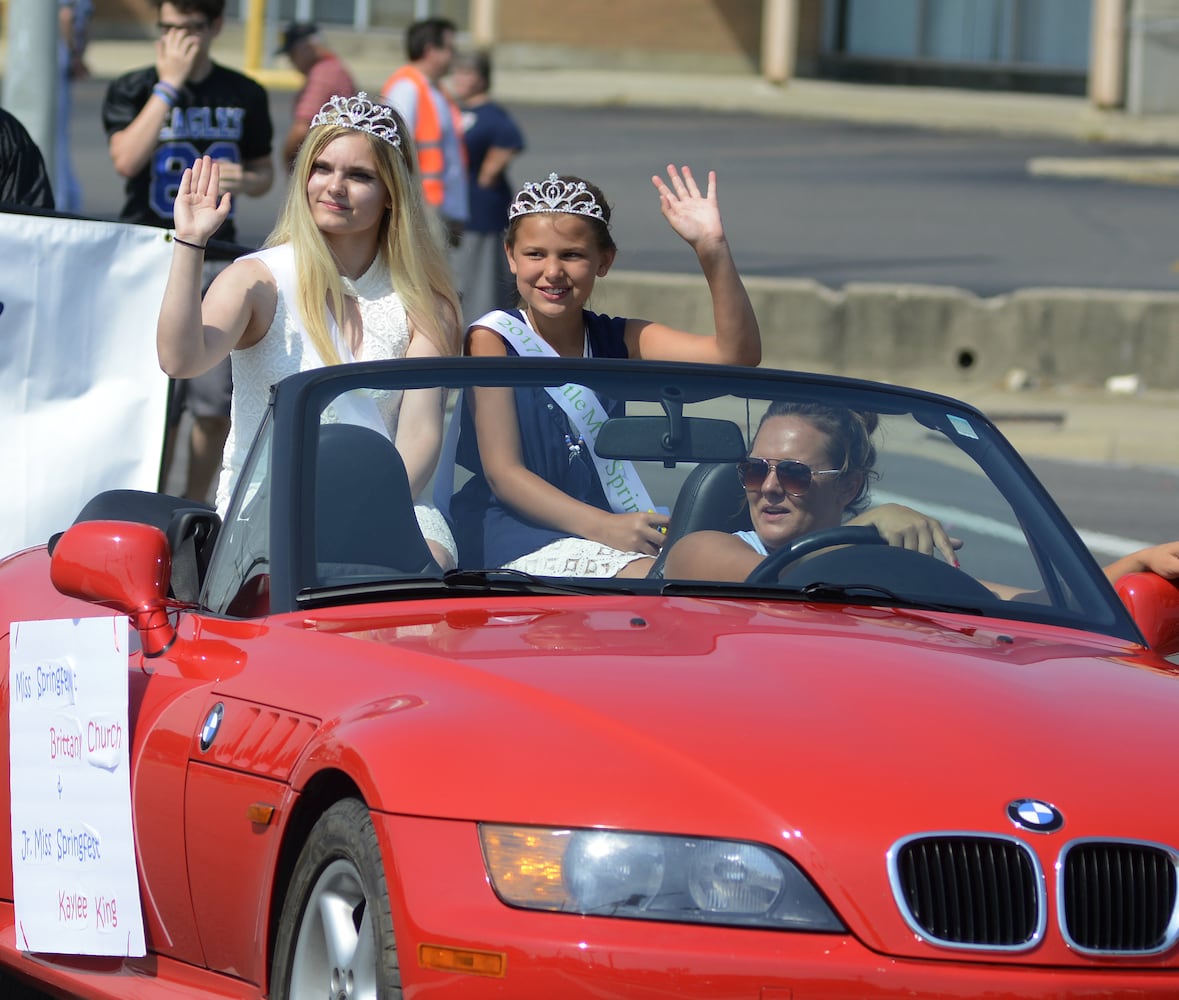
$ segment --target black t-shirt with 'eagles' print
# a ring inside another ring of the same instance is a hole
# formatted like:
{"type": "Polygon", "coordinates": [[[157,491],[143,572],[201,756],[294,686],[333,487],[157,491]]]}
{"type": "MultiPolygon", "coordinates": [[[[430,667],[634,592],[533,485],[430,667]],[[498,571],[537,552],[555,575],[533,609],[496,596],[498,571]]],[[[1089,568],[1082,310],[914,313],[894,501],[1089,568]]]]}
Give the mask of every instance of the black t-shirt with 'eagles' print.
{"type": "MultiPolygon", "coordinates": [[[[202,81],[186,83],[160,134],[159,144],[145,168],[125,182],[125,201],[119,216],[120,221],[171,228],[173,224],[173,207],[181,175],[200,155],[240,163],[270,156],[272,150],[273,130],[266,91],[259,83],[240,73],[215,63],[211,71],[202,81]]],[[[107,137],[128,127],[150,98],[159,77],[154,66],[132,71],[111,82],[103,104],[103,122],[107,137]]],[[[236,235],[232,213],[215,237],[234,242],[236,235]]]]}

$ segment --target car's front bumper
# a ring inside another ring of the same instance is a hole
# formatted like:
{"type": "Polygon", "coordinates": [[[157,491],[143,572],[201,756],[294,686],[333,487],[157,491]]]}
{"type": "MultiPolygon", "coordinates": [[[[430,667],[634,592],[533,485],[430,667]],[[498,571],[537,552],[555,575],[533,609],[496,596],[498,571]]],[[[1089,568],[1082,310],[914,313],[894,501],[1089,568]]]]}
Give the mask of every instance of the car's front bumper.
{"type": "Polygon", "coordinates": [[[1008,998],[1175,997],[1179,991],[1179,975],[1172,956],[1160,956],[1157,969],[1125,968],[1111,962],[1093,962],[1089,967],[969,960],[964,956],[930,960],[896,959],[870,951],[851,935],[751,930],[529,911],[504,906],[491,888],[483,865],[476,824],[377,814],[375,819],[384,852],[406,998],[429,997],[598,998],[624,996],[631,1000],[666,998],[757,998],[761,1000],[803,1000],[808,997],[903,998],[907,1000],[989,996],[1008,998]],[[422,946],[502,956],[501,975],[439,971],[423,963],[422,946]]]}

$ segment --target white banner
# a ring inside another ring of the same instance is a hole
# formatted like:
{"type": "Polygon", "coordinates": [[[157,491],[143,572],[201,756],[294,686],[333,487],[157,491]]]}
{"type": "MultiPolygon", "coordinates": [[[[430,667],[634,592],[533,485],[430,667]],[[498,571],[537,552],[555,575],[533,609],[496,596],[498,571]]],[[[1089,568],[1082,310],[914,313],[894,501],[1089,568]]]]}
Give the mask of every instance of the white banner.
{"type": "Polygon", "coordinates": [[[0,213],[0,448],[0,466],[7,480],[0,494],[0,556],[47,541],[50,535],[69,526],[88,498],[106,489],[157,489],[165,422],[167,379],[159,369],[155,345],[155,327],[172,253],[166,230],[127,224],[0,213]]]}

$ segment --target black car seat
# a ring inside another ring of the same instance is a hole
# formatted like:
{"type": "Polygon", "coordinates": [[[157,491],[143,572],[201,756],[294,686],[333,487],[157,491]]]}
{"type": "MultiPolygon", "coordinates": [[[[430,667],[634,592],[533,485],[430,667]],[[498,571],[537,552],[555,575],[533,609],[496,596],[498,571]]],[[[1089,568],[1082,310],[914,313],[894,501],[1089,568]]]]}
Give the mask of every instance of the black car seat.
{"type": "Polygon", "coordinates": [[[662,578],[666,555],[676,540],[693,531],[714,530],[728,533],[753,529],[745,493],[738,478],[735,463],[702,464],[692,470],[681,485],[672,513],[665,542],[648,575],[652,578],[662,578]]]}
{"type": "Polygon", "coordinates": [[[431,554],[417,522],[408,477],[401,457],[391,440],[374,429],[350,424],[325,424],[320,427],[315,483],[315,557],[321,582],[338,582],[339,578],[358,575],[440,576],[442,571],[431,554]]]}

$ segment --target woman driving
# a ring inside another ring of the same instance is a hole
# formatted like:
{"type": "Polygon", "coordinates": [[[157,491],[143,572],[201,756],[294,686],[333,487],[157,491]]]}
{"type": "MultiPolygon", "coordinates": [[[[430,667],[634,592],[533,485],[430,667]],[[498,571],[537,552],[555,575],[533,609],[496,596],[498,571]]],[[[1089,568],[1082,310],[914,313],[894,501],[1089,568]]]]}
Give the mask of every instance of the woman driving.
{"type": "MultiPolygon", "coordinates": [[[[676,542],[668,552],[665,569],[666,578],[744,581],[767,556],[807,534],[843,525],[873,525],[888,544],[929,554],[940,553],[950,565],[959,565],[955,553],[962,542],[949,536],[940,522],[902,505],[886,504],[866,510],[870,485],[876,478],[876,449],[871,438],[878,422],[876,414],[826,404],[779,401],[770,405],[760,422],[747,458],[737,464],[737,474],[745,490],[753,530],[729,534],[718,531],[694,531],[676,542]]],[[[1112,583],[1128,572],[1151,571],[1170,579],[1179,578],[1179,542],[1171,542],[1138,550],[1103,569],[1112,583]]],[[[986,586],[999,597],[1010,599],[1027,591],[988,582],[986,586]]]]}

